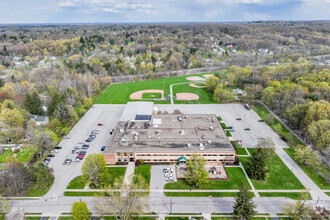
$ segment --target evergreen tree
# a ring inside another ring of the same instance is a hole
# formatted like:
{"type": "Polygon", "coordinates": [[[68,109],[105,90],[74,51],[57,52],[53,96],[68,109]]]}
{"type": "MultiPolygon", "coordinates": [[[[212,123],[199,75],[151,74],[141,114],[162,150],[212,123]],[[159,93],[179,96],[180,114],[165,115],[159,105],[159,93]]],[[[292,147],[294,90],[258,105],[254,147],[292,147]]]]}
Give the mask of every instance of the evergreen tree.
{"type": "Polygon", "coordinates": [[[4,86],[5,83],[3,79],[0,79],[0,88],[4,86]]]}
{"type": "Polygon", "coordinates": [[[48,115],[52,115],[57,108],[58,105],[61,100],[61,98],[59,94],[58,93],[54,93],[48,106],[48,115]]]}
{"type": "Polygon", "coordinates": [[[263,148],[257,148],[251,155],[251,157],[249,157],[246,163],[246,171],[250,178],[258,180],[264,180],[266,177],[267,168],[266,165],[266,155],[263,148]]]}
{"type": "Polygon", "coordinates": [[[34,114],[39,115],[43,113],[42,107],[42,103],[37,93],[35,92],[32,93],[32,95],[28,94],[26,94],[26,95],[23,102],[26,109],[32,114],[34,114]]]}
{"type": "Polygon", "coordinates": [[[243,220],[247,220],[252,219],[256,212],[255,211],[256,206],[252,200],[253,196],[249,194],[251,193],[250,192],[246,185],[243,183],[242,182],[241,187],[235,199],[235,202],[233,208],[234,209],[233,216],[237,219],[243,220]]]}
{"type": "Polygon", "coordinates": [[[82,44],[86,43],[85,42],[82,36],[81,35],[79,42],[82,44]]]}

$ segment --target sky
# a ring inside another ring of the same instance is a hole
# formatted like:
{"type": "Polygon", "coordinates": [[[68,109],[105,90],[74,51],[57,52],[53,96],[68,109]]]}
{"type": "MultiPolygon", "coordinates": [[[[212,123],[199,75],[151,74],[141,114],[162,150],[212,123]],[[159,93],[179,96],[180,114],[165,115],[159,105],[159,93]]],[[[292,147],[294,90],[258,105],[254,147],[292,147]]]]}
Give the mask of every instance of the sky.
{"type": "Polygon", "coordinates": [[[0,0],[0,23],[96,23],[100,22],[104,23],[127,22],[219,22],[242,21],[275,20],[330,20],[330,0],[0,0]]]}

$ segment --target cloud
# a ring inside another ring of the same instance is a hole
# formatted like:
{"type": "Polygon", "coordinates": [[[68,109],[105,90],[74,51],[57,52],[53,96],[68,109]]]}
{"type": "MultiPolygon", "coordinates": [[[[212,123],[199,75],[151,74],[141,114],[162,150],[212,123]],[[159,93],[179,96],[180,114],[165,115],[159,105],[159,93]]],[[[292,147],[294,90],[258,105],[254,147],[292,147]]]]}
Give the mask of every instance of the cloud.
{"type": "Polygon", "coordinates": [[[62,2],[58,5],[61,7],[74,7],[75,5],[73,2],[69,1],[64,1],[66,2],[62,2]]]}

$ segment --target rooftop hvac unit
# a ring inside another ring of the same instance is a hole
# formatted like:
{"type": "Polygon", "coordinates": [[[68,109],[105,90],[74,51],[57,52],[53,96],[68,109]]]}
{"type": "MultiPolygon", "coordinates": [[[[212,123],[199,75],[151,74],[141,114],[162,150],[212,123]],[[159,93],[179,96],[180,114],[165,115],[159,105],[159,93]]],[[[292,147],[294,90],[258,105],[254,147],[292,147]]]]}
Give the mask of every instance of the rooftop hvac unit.
{"type": "Polygon", "coordinates": [[[184,130],[180,130],[180,134],[183,135],[185,134],[185,131],[184,130]]]}
{"type": "Polygon", "coordinates": [[[204,150],[205,148],[203,144],[201,142],[199,145],[200,150],[204,150]]]}
{"type": "Polygon", "coordinates": [[[209,128],[212,132],[214,129],[214,127],[212,126],[209,128]]]}
{"type": "Polygon", "coordinates": [[[119,131],[121,132],[119,133],[124,133],[124,129],[121,128],[119,131]]]}
{"type": "Polygon", "coordinates": [[[210,143],[213,141],[209,140],[207,142],[208,144],[212,144],[210,143]]]}
{"type": "Polygon", "coordinates": [[[156,134],[160,134],[161,131],[160,130],[156,130],[155,132],[156,134]]]}
{"type": "Polygon", "coordinates": [[[191,148],[192,144],[190,143],[185,144],[187,145],[187,148],[191,148]]]}

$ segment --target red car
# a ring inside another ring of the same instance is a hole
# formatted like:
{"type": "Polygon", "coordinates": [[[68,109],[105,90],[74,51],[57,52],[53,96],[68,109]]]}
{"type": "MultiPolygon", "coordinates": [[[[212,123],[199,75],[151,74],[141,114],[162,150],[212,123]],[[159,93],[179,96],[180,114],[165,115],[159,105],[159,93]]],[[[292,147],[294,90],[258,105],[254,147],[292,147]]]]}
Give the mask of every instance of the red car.
{"type": "Polygon", "coordinates": [[[103,124],[101,123],[96,124],[99,126],[103,126],[103,124]]]}
{"type": "Polygon", "coordinates": [[[234,142],[238,142],[236,143],[241,142],[242,142],[242,140],[237,140],[234,142]]]}
{"type": "Polygon", "coordinates": [[[243,120],[240,118],[236,118],[236,120],[243,120]]]}

